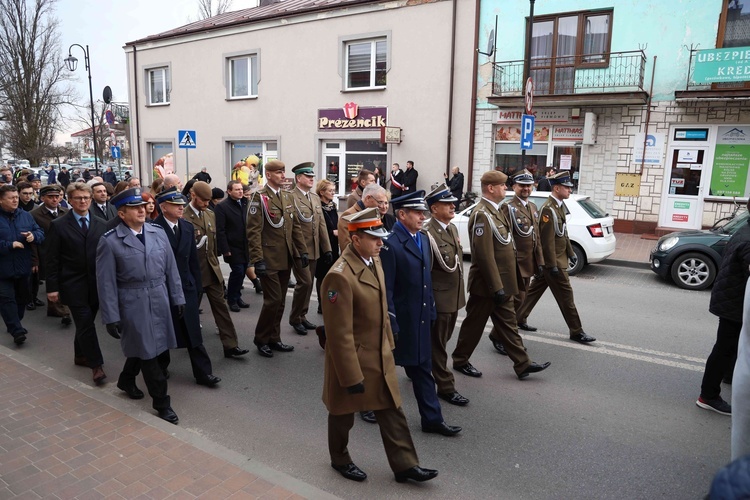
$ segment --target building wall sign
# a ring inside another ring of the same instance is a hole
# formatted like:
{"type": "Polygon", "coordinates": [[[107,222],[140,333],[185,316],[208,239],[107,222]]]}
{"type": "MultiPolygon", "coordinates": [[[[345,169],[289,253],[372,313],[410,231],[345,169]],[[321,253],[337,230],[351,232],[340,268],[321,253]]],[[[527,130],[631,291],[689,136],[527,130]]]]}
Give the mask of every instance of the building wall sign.
{"type": "Polygon", "coordinates": [[[387,126],[387,107],[359,107],[355,102],[350,102],[345,104],[343,108],[334,108],[318,109],[318,130],[322,131],[327,130],[379,130],[383,127],[387,126]]]}
{"type": "Polygon", "coordinates": [[[694,74],[694,81],[699,84],[704,84],[720,82],[726,82],[745,81],[750,80],[750,47],[737,47],[733,48],[699,50],[696,56],[694,74]]]}
{"type": "MultiPolygon", "coordinates": [[[[532,113],[535,117],[535,124],[556,123],[568,123],[570,120],[570,109],[566,108],[540,108],[532,113]]],[[[499,109],[496,123],[501,124],[509,124],[520,125],[524,110],[520,110],[499,109]]]]}
{"type": "Polygon", "coordinates": [[[634,135],[633,157],[633,164],[637,165],[642,163],[648,165],[660,165],[664,154],[665,144],[665,133],[650,133],[646,136],[642,133],[638,133],[634,135]],[[644,142],[645,144],[645,154],[644,151],[644,142]]]}
{"type": "Polygon", "coordinates": [[[553,129],[553,141],[577,141],[579,142],[583,140],[583,132],[584,126],[573,125],[571,126],[555,126],[553,129]]]}
{"type": "Polygon", "coordinates": [[[710,194],[716,196],[730,196],[745,197],[748,192],[748,171],[750,167],[750,127],[734,126],[719,126],[718,130],[717,141],[715,148],[710,186],[710,194]]]}

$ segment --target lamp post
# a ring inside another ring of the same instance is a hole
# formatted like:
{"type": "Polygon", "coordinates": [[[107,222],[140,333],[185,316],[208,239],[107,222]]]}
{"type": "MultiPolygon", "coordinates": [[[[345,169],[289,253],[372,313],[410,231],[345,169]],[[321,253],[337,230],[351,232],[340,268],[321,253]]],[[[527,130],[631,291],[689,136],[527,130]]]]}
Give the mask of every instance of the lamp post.
{"type": "Polygon", "coordinates": [[[75,71],[77,67],[78,59],[72,55],[72,47],[79,47],[84,52],[85,60],[85,67],[87,71],[89,83],[90,103],[93,144],[93,149],[95,161],[95,172],[99,172],[97,150],[97,141],[94,111],[94,105],[91,75],[90,66],[89,49],[88,44],[85,48],[79,44],[72,44],[69,48],[69,54],[65,61],[68,68],[71,72],[75,71]]]}

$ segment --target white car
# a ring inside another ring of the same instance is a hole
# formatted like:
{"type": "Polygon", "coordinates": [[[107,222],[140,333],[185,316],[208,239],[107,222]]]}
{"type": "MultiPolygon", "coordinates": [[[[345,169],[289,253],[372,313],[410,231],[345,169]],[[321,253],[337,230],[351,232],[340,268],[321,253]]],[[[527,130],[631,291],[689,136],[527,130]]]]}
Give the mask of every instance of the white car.
{"type": "MultiPolygon", "coordinates": [[[[570,259],[568,273],[573,275],[580,271],[585,265],[602,261],[614,253],[616,246],[616,240],[613,227],[614,219],[605,212],[587,195],[571,194],[570,198],[564,203],[567,208],[566,224],[568,232],[576,257],[570,259]]],[[[470,256],[471,250],[468,228],[469,218],[476,204],[473,205],[456,214],[452,222],[457,226],[464,253],[470,256]]],[[[540,209],[550,195],[545,192],[532,192],[530,199],[540,209]]],[[[513,195],[509,194],[506,200],[510,200],[513,195]]]]}

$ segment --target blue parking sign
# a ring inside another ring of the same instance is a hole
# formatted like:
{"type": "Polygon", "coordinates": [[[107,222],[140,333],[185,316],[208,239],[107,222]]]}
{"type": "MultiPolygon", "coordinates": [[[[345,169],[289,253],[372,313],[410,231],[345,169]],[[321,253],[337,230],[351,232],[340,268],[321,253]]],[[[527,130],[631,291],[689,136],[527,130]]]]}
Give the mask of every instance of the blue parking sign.
{"type": "Polygon", "coordinates": [[[531,150],[533,147],[534,125],[535,121],[535,117],[532,115],[527,115],[522,115],[521,132],[521,150],[531,150]]]}

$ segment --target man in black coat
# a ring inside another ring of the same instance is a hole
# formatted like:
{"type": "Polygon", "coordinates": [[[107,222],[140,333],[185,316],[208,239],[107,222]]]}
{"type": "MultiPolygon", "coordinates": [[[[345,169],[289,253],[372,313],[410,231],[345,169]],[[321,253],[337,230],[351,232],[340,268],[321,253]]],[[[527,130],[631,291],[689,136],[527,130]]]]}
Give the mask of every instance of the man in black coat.
{"type": "Polygon", "coordinates": [[[233,180],[228,183],[227,190],[227,198],[216,205],[215,209],[218,252],[230,266],[231,270],[227,285],[227,302],[231,311],[239,312],[241,308],[249,308],[248,304],[241,299],[241,290],[249,260],[249,250],[246,230],[247,200],[243,195],[243,187],[241,181],[233,180]]]}
{"type": "Polygon", "coordinates": [[[414,161],[406,161],[406,170],[403,175],[403,183],[402,195],[411,194],[416,191],[416,189],[418,174],[417,170],[414,167],[414,161]]]}
{"type": "Polygon", "coordinates": [[[731,380],[737,355],[738,344],[743,321],[743,304],[746,286],[750,273],[750,218],[745,225],[734,234],[727,243],[711,295],[709,311],[720,318],[716,341],[707,360],[701,387],[700,396],[696,402],[699,407],[726,415],[731,415],[731,405],[720,397],[722,379],[726,378],[731,380]]]}
{"type": "Polygon", "coordinates": [[[207,173],[207,169],[206,167],[202,167],[201,171],[194,175],[193,178],[194,179],[198,181],[202,181],[208,183],[209,185],[212,181],[211,175],[207,173]]]}
{"type": "Polygon", "coordinates": [[[117,177],[112,168],[113,167],[107,167],[105,171],[102,175],[103,182],[107,182],[114,186],[117,184],[117,177]]]}
{"type": "Polygon", "coordinates": [[[67,188],[71,181],[71,177],[69,172],[66,167],[61,167],[61,170],[57,177],[58,183],[64,187],[62,188],[67,188]]]}
{"type": "Polygon", "coordinates": [[[113,205],[108,200],[107,188],[103,182],[99,182],[92,185],[93,198],[90,209],[93,215],[106,221],[114,219],[120,219],[117,215],[117,211],[113,205]]]}
{"type": "Polygon", "coordinates": [[[455,205],[457,211],[463,197],[464,179],[464,175],[460,171],[459,166],[453,166],[451,172],[452,175],[449,180],[447,174],[444,174],[450,191],[452,196],[456,198],[455,205]]]}
{"type": "MultiPolygon", "coordinates": [[[[185,298],[184,313],[180,317],[176,307],[172,307],[172,318],[178,348],[187,348],[191,363],[193,375],[199,385],[212,386],[216,385],[222,379],[212,374],[212,365],[203,343],[200,324],[198,295],[202,288],[201,281],[201,270],[196,250],[193,224],[181,218],[188,199],[180,193],[175,186],[161,193],[156,198],[163,212],[153,222],[165,230],[174,254],[185,298]]],[[[169,350],[158,357],[164,371],[169,363],[169,350]]]]}
{"type": "Polygon", "coordinates": [[[92,216],[89,210],[92,197],[91,188],[83,183],[74,183],[67,188],[67,196],[72,209],[51,222],[49,230],[46,236],[44,256],[45,263],[47,296],[49,303],[62,302],[68,306],[76,328],[74,344],[74,364],[91,368],[94,382],[98,384],[104,381],[103,359],[98,340],[95,324],[95,320],[99,307],[96,277],[96,250],[100,237],[106,230],[105,222],[92,216]]]}

